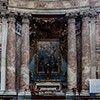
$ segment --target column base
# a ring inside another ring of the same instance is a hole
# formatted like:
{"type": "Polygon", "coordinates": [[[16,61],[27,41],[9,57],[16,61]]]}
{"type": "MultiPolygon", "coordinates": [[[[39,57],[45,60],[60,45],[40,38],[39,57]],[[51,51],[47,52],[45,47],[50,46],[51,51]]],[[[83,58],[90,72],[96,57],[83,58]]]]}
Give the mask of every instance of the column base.
{"type": "Polygon", "coordinates": [[[13,98],[15,100],[25,100],[23,99],[27,100],[25,99],[30,100],[31,99],[31,95],[30,91],[24,91],[26,92],[22,91],[24,92],[11,91],[4,91],[0,90],[0,96],[2,96],[2,98],[13,98]]]}
{"type": "Polygon", "coordinates": [[[12,95],[16,95],[16,91],[8,90],[10,91],[6,90],[0,90],[0,95],[9,95],[7,96],[12,95]]]}
{"type": "Polygon", "coordinates": [[[76,97],[79,96],[85,96],[89,96],[89,94],[88,90],[82,90],[80,94],[80,95],[79,94],[78,92],[74,93],[71,91],[66,92],[66,100],[68,99],[69,100],[74,100],[75,99],[76,100],[76,97]]]}
{"type": "Polygon", "coordinates": [[[5,91],[6,90],[0,90],[0,95],[4,95],[5,91]]]}
{"type": "Polygon", "coordinates": [[[6,90],[0,90],[0,95],[12,95],[13,96],[14,95],[23,96],[27,95],[25,96],[31,96],[31,92],[29,91],[18,91],[20,92],[9,90],[10,91],[6,90]]]}
{"type": "Polygon", "coordinates": [[[89,90],[82,90],[80,95],[83,96],[89,96],[89,90]]]}
{"type": "Polygon", "coordinates": [[[25,100],[23,99],[27,100],[25,99],[30,100],[31,98],[31,92],[29,91],[19,91],[17,96],[18,98],[18,100],[20,99],[21,100],[25,100]]]}
{"type": "Polygon", "coordinates": [[[31,92],[29,91],[20,91],[19,93],[18,91],[18,96],[31,96],[31,92]]]}
{"type": "MultiPolygon", "coordinates": [[[[89,96],[89,90],[82,90],[80,94],[82,96],[89,96]]],[[[72,91],[68,91],[67,93],[66,91],[66,96],[74,96],[74,95],[78,96],[79,94],[77,91],[75,95],[72,91]]]]}

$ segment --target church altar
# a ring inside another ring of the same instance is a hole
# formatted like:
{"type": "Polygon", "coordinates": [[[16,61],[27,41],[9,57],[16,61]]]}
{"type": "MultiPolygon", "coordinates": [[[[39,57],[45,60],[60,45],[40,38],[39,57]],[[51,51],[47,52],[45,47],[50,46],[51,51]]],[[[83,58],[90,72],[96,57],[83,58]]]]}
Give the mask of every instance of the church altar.
{"type": "Polygon", "coordinates": [[[39,94],[42,94],[40,95],[45,94],[47,95],[48,93],[48,95],[53,94],[59,91],[61,91],[61,83],[59,82],[51,82],[47,81],[49,82],[36,82],[35,89],[38,89],[39,90],[39,94]]]}
{"type": "Polygon", "coordinates": [[[43,89],[41,88],[47,88],[48,89],[50,88],[54,89],[61,90],[61,86],[60,82],[36,82],[35,88],[38,89],[39,88],[43,89]]]}

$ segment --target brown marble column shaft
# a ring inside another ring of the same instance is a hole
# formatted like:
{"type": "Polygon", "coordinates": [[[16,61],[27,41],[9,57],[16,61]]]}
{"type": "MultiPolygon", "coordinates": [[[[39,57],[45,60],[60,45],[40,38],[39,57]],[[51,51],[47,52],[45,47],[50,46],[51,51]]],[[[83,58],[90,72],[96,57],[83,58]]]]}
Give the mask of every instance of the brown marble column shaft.
{"type": "Polygon", "coordinates": [[[9,14],[8,23],[8,27],[7,42],[7,78],[6,83],[7,81],[6,85],[6,89],[9,90],[15,90],[15,65],[16,59],[15,61],[16,47],[16,41],[15,26],[15,22],[14,13],[10,13],[12,14],[9,14]]]}
{"type": "Polygon", "coordinates": [[[22,39],[21,50],[21,76],[20,85],[20,89],[23,90],[27,89],[28,91],[29,85],[29,20],[27,15],[25,15],[22,20],[22,37],[21,41],[22,39]]]}
{"type": "Polygon", "coordinates": [[[69,18],[68,23],[68,89],[71,90],[72,88],[76,88],[76,77],[77,65],[76,50],[76,35],[75,30],[76,32],[75,25],[75,19],[76,18],[73,17],[69,18]]]}
{"type": "Polygon", "coordinates": [[[84,16],[83,15],[82,22],[82,89],[84,90],[88,90],[89,86],[88,88],[89,85],[90,73],[90,22],[89,24],[90,17],[89,19],[88,15],[84,16]]]}

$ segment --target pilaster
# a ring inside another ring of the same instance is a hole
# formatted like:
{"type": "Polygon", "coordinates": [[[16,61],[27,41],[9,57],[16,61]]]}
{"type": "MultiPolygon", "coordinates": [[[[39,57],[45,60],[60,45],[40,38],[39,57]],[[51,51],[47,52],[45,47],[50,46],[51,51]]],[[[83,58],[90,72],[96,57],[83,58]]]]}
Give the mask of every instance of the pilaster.
{"type": "Polygon", "coordinates": [[[4,92],[6,88],[6,52],[7,38],[7,32],[8,28],[7,19],[5,16],[5,13],[1,14],[0,18],[1,16],[1,24],[0,22],[1,28],[1,35],[2,33],[1,44],[2,44],[1,47],[1,79],[0,77],[1,81],[1,91],[4,92]]]}
{"type": "Polygon", "coordinates": [[[95,42],[96,36],[96,32],[95,28],[96,28],[95,24],[96,20],[96,15],[97,15],[95,11],[91,11],[89,14],[90,20],[90,45],[91,57],[90,55],[91,59],[91,74],[90,78],[92,79],[96,79],[96,68],[97,70],[96,65],[96,45],[95,47],[96,41],[95,42]]]}

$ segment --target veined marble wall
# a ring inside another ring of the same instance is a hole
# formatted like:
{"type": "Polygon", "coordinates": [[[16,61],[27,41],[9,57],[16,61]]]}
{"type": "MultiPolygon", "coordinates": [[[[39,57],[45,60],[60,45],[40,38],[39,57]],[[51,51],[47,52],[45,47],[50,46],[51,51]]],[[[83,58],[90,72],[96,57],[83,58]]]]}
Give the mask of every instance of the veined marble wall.
{"type": "Polygon", "coordinates": [[[90,4],[92,7],[99,6],[100,6],[100,0],[89,0],[90,4]]]}
{"type": "Polygon", "coordinates": [[[39,1],[35,0],[20,0],[22,1],[18,0],[9,0],[9,7],[15,7],[26,8],[30,8],[34,9],[32,8],[36,9],[34,8],[39,9],[50,9],[65,8],[80,7],[81,6],[89,6],[89,0],[37,0],[39,1]]]}
{"type": "MultiPolygon", "coordinates": [[[[72,10],[73,11],[71,8],[75,8],[75,6],[78,10],[78,7],[89,6],[97,7],[100,6],[100,0],[47,0],[49,1],[43,0],[21,0],[9,0],[9,3],[8,10],[14,12],[12,11],[19,12],[15,10],[18,8],[19,9],[24,9],[23,12],[25,13],[27,8],[28,9],[36,10],[43,9],[41,10],[50,9],[54,10],[57,9],[61,9],[65,10],[68,8],[72,10]]],[[[82,47],[83,52],[82,59],[82,81],[82,86],[84,90],[88,90],[89,86],[89,80],[91,75],[90,72],[91,67],[92,67],[90,59],[92,53],[89,52],[91,52],[90,33],[90,21],[91,17],[86,15],[83,17],[83,21],[82,26],[83,27],[82,32],[82,43],[83,49],[82,47]]],[[[15,35],[15,15],[13,16],[8,16],[10,17],[8,25],[8,32],[7,37],[8,35],[7,49],[8,50],[4,52],[7,52],[7,74],[7,89],[10,90],[15,90],[15,78],[16,72],[15,74],[16,68],[15,70],[16,66],[15,61],[16,63],[15,54],[16,50],[15,43],[16,36],[15,35]],[[13,78],[10,77],[14,76],[13,77],[13,78]]],[[[24,16],[23,25],[23,32],[22,30],[23,36],[21,37],[23,37],[21,42],[24,42],[20,45],[22,46],[21,51],[22,56],[21,61],[22,64],[21,69],[21,82],[19,83],[21,88],[24,91],[26,88],[28,91],[29,79],[28,63],[29,59],[29,21],[28,16],[24,16]]],[[[76,42],[75,33],[75,20],[70,23],[69,24],[69,28],[70,26],[69,33],[72,33],[68,35],[70,36],[69,45],[69,65],[70,63],[69,70],[69,87],[70,90],[74,85],[74,88],[76,84],[76,80],[77,79],[73,79],[77,77],[76,68],[77,70],[77,62],[75,61],[76,55],[76,45],[75,40],[76,42]],[[73,81],[75,80],[75,85],[73,81]],[[72,76],[73,74],[74,76],[74,77],[72,76]],[[72,27],[72,31],[71,29],[72,27]],[[71,46],[70,44],[71,42],[71,46]],[[74,50],[73,48],[74,46],[74,50]],[[74,41],[71,41],[72,40],[74,41]]],[[[96,59],[96,65],[95,65],[97,73],[98,78],[100,78],[100,29],[99,31],[100,23],[100,14],[98,14],[97,17],[96,22],[95,41],[94,41],[96,45],[96,56],[95,61],[96,59]]],[[[81,12],[79,8],[80,14],[81,12]]],[[[8,11],[7,14],[5,15],[8,15],[8,11]]],[[[96,74],[96,72],[93,73],[96,74]]],[[[27,14],[22,14],[25,15],[27,14]]],[[[100,9],[99,7],[98,9],[100,9]]],[[[70,13],[69,15],[71,15],[70,13]]],[[[68,15],[67,17],[69,17],[68,15]]],[[[0,40],[1,42],[1,38],[0,40]]],[[[80,15],[81,17],[81,14],[80,15]]]]}

